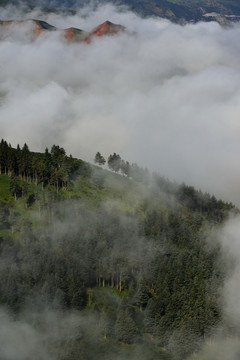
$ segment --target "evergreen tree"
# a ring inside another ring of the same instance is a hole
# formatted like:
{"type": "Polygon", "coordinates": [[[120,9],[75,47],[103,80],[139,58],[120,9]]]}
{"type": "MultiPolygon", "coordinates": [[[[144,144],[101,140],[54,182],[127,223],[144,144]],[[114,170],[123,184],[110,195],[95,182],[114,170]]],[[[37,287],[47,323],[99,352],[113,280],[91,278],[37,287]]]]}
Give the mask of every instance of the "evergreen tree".
{"type": "Polygon", "coordinates": [[[139,306],[140,311],[144,311],[142,310],[146,308],[149,298],[150,300],[150,295],[148,290],[146,286],[143,281],[140,281],[138,285],[137,291],[136,291],[134,299],[136,304],[139,306]]]}
{"type": "Polygon", "coordinates": [[[121,170],[122,174],[123,174],[129,177],[130,173],[130,165],[128,161],[126,161],[122,160],[121,163],[121,168],[120,166],[121,170]]]}
{"type": "Polygon", "coordinates": [[[14,197],[16,202],[17,198],[17,197],[21,196],[21,192],[22,190],[20,184],[19,186],[19,182],[16,176],[17,175],[12,174],[10,178],[10,183],[9,187],[10,191],[14,197]]]}
{"type": "Polygon", "coordinates": [[[94,162],[98,164],[99,165],[103,165],[107,162],[106,161],[102,155],[101,156],[100,152],[97,152],[94,159],[94,162]]]}
{"type": "Polygon", "coordinates": [[[129,344],[133,343],[138,333],[138,330],[136,324],[131,315],[128,309],[120,309],[118,312],[117,318],[115,326],[115,335],[117,340],[124,343],[129,344]]]}
{"type": "Polygon", "coordinates": [[[9,173],[8,172],[8,146],[7,142],[2,139],[0,145],[0,174],[4,173],[5,174],[9,173]]]}
{"type": "Polygon", "coordinates": [[[13,174],[18,175],[19,172],[18,167],[18,163],[15,149],[13,149],[10,147],[9,146],[8,157],[8,171],[9,175],[13,174]]]}
{"type": "Polygon", "coordinates": [[[64,158],[66,155],[66,154],[65,150],[57,145],[53,145],[51,149],[51,154],[53,163],[56,168],[60,168],[63,162],[64,158]]]}
{"type": "Polygon", "coordinates": [[[121,159],[120,155],[119,155],[115,153],[114,154],[109,156],[108,159],[108,167],[115,172],[118,172],[120,170],[121,166],[121,159]]]}
{"type": "Polygon", "coordinates": [[[44,164],[42,172],[42,184],[44,184],[45,185],[50,183],[51,174],[53,169],[53,162],[52,158],[51,153],[50,154],[48,148],[46,148],[45,151],[43,158],[43,164],[44,164]]]}
{"type": "Polygon", "coordinates": [[[31,174],[31,155],[27,144],[25,143],[21,151],[20,158],[19,171],[23,179],[28,181],[28,178],[31,174]]]}

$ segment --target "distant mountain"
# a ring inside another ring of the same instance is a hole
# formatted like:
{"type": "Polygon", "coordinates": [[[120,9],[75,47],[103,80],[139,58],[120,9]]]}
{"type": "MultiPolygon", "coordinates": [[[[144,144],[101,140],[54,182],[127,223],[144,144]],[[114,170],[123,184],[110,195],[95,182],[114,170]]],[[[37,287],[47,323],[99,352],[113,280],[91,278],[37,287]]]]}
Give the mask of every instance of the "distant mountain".
{"type": "Polygon", "coordinates": [[[177,22],[180,21],[194,22],[201,21],[217,21],[222,24],[227,24],[232,21],[240,21],[240,2],[236,0],[195,0],[197,1],[188,0],[121,0],[121,3],[127,4],[131,9],[145,16],[153,15],[157,16],[161,16],[177,22]]]}
{"type": "Polygon", "coordinates": [[[88,43],[92,41],[93,38],[97,36],[114,35],[125,30],[125,29],[123,26],[114,24],[109,21],[105,21],[105,22],[101,24],[94,28],[94,29],[84,36],[82,40],[88,43]]]}
{"type": "MultiPolygon", "coordinates": [[[[175,22],[186,22],[209,21],[217,21],[223,25],[228,24],[233,21],[240,21],[240,2],[236,0],[157,0],[100,0],[95,4],[104,3],[113,3],[118,6],[121,5],[126,5],[133,11],[143,16],[158,16],[170,19],[175,22]]],[[[42,0],[37,6],[48,12],[52,11],[57,12],[66,11],[75,13],[76,9],[90,3],[85,0],[49,0],[51,1],[42,0]]],[[[8,1],[4,0],[0,0],[0,5],[4,6],[11,4],[23,4],[27,7],[32,8],[36,7],[36,1],[30,0],[12,0],[8,1]]]]}
{"type": "Polygon", "coordinates": [[[44,21],[34,19],[25,20],[21,21],[17,20],[10,20],[6,21],[4,20],[0,21],[0,27],[3,26],[5,27],[13,25],[20,26],[24,24],[29,23],[33,25],[33,34],[37,36],[43,32],[54,31],[62,32],[64,37],[69,41],[84,42],[89,43],[96,37],[104,36],[109,35],[115,35],[125,30],[123,26],[111,23],[110,21],[106,21],[99,25],[89,32],[84,31],[84,30],[73,27],[68,28],[63,30],[57,28],[51,25],[44,21]]]}

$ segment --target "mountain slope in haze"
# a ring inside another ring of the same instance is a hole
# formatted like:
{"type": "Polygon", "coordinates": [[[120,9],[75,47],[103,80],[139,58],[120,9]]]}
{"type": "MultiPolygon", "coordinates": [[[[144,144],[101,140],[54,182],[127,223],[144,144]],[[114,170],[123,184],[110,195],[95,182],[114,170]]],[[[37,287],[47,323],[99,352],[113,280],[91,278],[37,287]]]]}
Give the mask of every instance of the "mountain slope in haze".
{"type": "MultiPolygon", "coordinates": [[[[96,2],[96,6],[100,3],[113,3],[118,6],[127,4],[128,8],[143,16],[158,16],[166,18],[176,22],[217,21],[224,25],[226,25],[233,21],[240,21],[240,3],[236,0],[177,0],[141,0],[104,0],[96,2]]],[[[85,0],[66,0],[46,1],[42,0],[37,6],[42,8],[43,11],[48,12],[52,11],[55,12],[67,12],[74,13],[77,8],[90,4],[85,0]]],[[[16,5],[23,4],[28,8],[32,9],[36,6],[36,2],[32,0],[13,0],[9,1],[1,0],[0,5],[4,6],[11,3],[16,5]]]]}
{"type": "Polygon", "coordinates": [[[62,33],[65,38],[69,41],[80,42],[84,42],[89,43],[96,37],[115,35],[126,30],[123,26],[111,23],[110,21],[106,21],[99,25],[89,32],[84,31],[80,29],[73,27],[68,28],[63,30],[58,29],[44,21],[40,20],[32,19],[20,21],[16,20],[6,20],[8,21],[2,20],[0,22],[0,27],[5,27],[13,26],[16,28],[22,25],[28,24],[32,26],[32,34],[37,36],[44,32],[56,31],[62,33]]]}
{"type": "Polygon", "coordinates": [[[122,0],[121,2],[128,5],[130,9],[145,16],[160,16],[177,22],[182,21],[192,22],[205,21],[216,21],[224,25],[226,25],[233,21],[240,21],[240,5],[239,1],[213,0],[199,0],[195,1],[189,0],[159,0],[155,1],[149,0],[122,0]]]}
{"type": "Polygon", "coordinates": [[[124,31],[125,29],[123,26],[114,24],[109,21],[105,21],[105,22],[101,24],[96,27],[86,35],[83,37],[83,41],[88,43],[91,42],[94,37],[99,37],[107,35],[115,35],[119,33],[124,31]]]}
{"type": "MultiPolygon", "coordinates": [[[[129,359],[158,360],[183,359],[199,349],[204,338],[213,335],[218,324],[233,332],[232,323],[222,316],[220,291],[226,274],[226,263],[221,262],[222,253],[214,238],[214,231],[220,228],[230,213],[239,211],[231,204],[225,203],[190,186],[175,184],[158,175],[151,176],[134,164],[130,166],[133,171],[120,176],[118,167],[113,166],[110,155],[107,164],[116,171],[110,171],[67,155],[64,149],[56,145],[42,153],[31,152],[26,144],[22,147],[13,148],[3,140],[0,144],[0,262],[0,304],[14,314],[13,327],[20,323],[33,327],[34,334],[44,331],[42,346],[49,359],[78,359],[80,354],[83,359],[99,360],[117,358],[129,359]]],[[[13,336],[10,340],[12,349],[18,349],[13,336]]],[[[26,342],[24,348],[31,353],[31,345],[26,342]]],[[[21,357],[36,360],[41,358],[34,356],[21,357]]],[[[128,164],[117,156],[113,156],[122,163],[128,164]]],[[[6,342],[5,338],[1,343],[4,349],[6,342]]]]}

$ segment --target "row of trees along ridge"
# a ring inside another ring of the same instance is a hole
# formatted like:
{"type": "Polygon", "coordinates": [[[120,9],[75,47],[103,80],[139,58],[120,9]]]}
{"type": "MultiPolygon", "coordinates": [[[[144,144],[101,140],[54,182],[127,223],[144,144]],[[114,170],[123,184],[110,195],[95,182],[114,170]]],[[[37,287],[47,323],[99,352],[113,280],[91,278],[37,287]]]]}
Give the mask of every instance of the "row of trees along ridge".
{"type": "Polygon", "coordinates": [[[71,187],[71,181],[79,175],[89,176],[91,172],[90,166],[85,162],[81,160],[73,158],[71,155],[67,157],[65,150],[57,145],[53,145],[50,152],[47,147],[44,153],[30,152],[28,145],[25,143],[21,150],[19,144],[16,149],[11,147],[6,141],[2,140],[0,144],[0,174],[4,174],[11,176],[12,184],[17,184],[16,177],[26,182],[36,184],[34,185],[42,184],[42,186],[51,185],[55,187],[57,191],[61,188],[67,189],[71,187]]]}

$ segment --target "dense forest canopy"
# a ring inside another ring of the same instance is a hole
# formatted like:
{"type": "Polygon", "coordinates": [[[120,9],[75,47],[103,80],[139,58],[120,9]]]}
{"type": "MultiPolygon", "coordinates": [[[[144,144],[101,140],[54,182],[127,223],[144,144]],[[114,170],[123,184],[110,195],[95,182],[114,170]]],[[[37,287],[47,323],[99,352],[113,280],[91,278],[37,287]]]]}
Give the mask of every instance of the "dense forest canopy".
{"type": "MultiPolygon", "coordinates": [[[[3,139],[0,144],[0,301],[2,306],[8,309],[8,314],[4,313],[4,325],[10,331],[19,324],[18,338],[24,337],[28,326],[34,332],[36,347],[42,348],[38,355],[32,353],[31,346],[25,344],[25,350],[20,354],[19,359],[110,359],[114,358],[133,359],[184,359],[194,352],[199,350],[206,339],[214,337],[216,330],[220,325],[230,334],[233,330],[233,323],[223,315],[221,290],[229,270],[228,264],[222,260],[223,255],[216,231],[231,214],[238,214],[238,210],[232,205],[184,184],[180,185],[123,160],[116,152],[108,156],[109,171],[102,167],[106,161],[98,151],[94,159],[98,167],[67,155],[64,149],[57,145],[42,153],[31,152],[27,144],[13,148],[3,139]],[[59,331],[50,332],[51,327],[59,327],[59,331]],[[45,330],[48,337],[43,336],[45,330]]],[[[14,359],[8,353],[8,342],[3,342],[4,359],[14,359]]],[[[16,343],[13,352],[19,350],[16,343]]]]}

